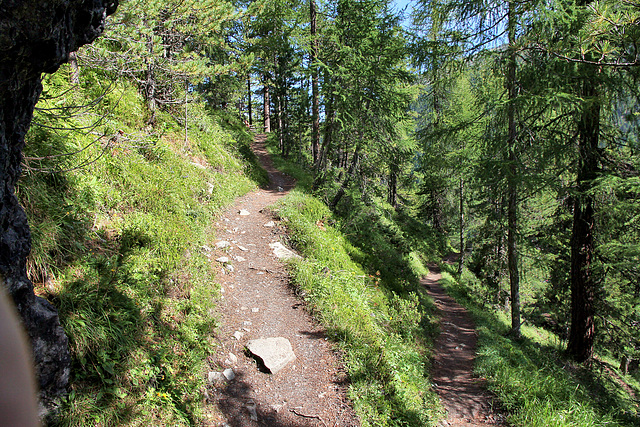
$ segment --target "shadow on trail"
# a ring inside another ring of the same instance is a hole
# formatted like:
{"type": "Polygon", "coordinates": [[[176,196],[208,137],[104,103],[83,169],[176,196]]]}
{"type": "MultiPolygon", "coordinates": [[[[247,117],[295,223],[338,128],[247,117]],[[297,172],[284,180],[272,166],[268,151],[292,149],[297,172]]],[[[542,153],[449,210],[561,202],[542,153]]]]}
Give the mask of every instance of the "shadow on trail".
{"type": "Polygon", "coordinates": [[[592,411],[602,417],[610,417],[624,425],[640,425],[640,412],[632,413],[623,405],[624,397],[613,387],[608,384],[609,378],[596,369],[572,365],[566,360],[562,349],[550,343],[542,344],[528,337],[524,336],[514,342],[508,335],[511,326],[504,323],[494,311],[485,305],[481,294],[471,292],[465,286],[443,279],[443,285],[451,296],[469,308],[478,327],[478,339],[479,355],[476,362],[477,369],[491,382],[491,378],[496,378],[494,387],[497,395],[507,401],[509,411],[516,413],[521,411],[534,399],[560,413],[565,412],[570,417],[574,408],[581,408],[583,414],[592,411]]]}
{"type": "MultiPolygon", "coordinates": [[[[225,386],[217,389],[218,396],[217,403],[219,409],[225,416],[227,425],[231,427],[253,427],[257,426],[274,427],[302,427],[325,426],[329,420],[324,420],[319,417],[296,411],[295,408],[288,408],[286,403],[280,407],[264,407],[257,405],[251,395],[252,389],[251,385],[243,379],[243,373],[237,373],[236,378],[225,386]],[[292,416],[299,417],[300,421],[287,420],[292,416]]],[[[333,383],[340,387],[341,384],[337,381],[333,383]]]]}

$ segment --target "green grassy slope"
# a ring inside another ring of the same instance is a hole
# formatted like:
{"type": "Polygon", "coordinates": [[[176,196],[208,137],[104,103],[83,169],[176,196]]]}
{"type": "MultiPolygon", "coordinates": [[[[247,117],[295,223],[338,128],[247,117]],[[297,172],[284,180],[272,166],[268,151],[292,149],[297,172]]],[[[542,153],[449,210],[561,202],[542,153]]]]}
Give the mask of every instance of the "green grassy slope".
{"type": "Polygon", "coordinates": [[[217,212],[236,197],[264,183],[265,177],[249,150],[251,137],[239,122],[230,117],[212,115],[200,104],[189,104],[187,141],[183,124],[166,112],[160,113],[154,129],[145,125],[145,105],[137,91],[124,82],[104,84],[90,71],[84,71],[81,87],[68,86],[64,69],[45,81],[45,91],[26,141],[24,174],[19,187],[19,196],[28,213],[33,237],[33,250],[27,266],[38,293],[51,301],[59,309],[61,322],[70,339],[73,360],[70,392],[52,425],[197,425],[207,417],[202,402],[207,358],[211,351],[216,320],[211,314],[217,287],[208,256],[214,235],[210,225],[217,212]],[[67,106],[90,104],[97,99],[96,104],[77,108],[67,106]]]}

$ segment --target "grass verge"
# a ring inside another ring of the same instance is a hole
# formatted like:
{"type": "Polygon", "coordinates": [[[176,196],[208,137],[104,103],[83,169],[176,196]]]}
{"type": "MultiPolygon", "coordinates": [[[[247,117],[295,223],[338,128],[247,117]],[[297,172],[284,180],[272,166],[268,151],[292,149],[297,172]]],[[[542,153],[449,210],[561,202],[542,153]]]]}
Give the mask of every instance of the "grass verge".
{"type": "MultiPolygon", "coordinates": [[[[327,330],[328,335],[337,343],[344,354],[344,361],[351,382],[349,395],[364,426],[433,425],[441,413],[438,399],[432,389],[429,379],[430,340],[434,329],[431,314],[432,308],[420,286],[402,287],[402,278],[413,275],[414,279],[426,271],[419,260],[410,257],[397,264],[396,281],[390,280],[393,266],[386,266],[384,275],[377,264],[365,263],[372,257],[365,252],[370,246],[356,247],[342,232],[337,220],[322,201],[295,189],[279,204],[279,214],[288,227],[292,243],[304,256],[304,260],[290,264],[294,284],[327,330]]],[[[372,230],[371,238],[384,238],[372,230]]]]}

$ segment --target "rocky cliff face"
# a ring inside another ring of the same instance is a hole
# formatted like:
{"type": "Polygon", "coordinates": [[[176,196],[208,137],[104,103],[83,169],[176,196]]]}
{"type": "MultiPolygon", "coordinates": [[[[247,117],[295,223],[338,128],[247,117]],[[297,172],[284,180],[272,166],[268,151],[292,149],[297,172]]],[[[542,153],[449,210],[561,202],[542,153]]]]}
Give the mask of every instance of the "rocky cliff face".
{"type": "Polygon", "coordinates": [[[45,300],[34,295],[33,287],[26,274],[26,259],[31,247],[31,238],[26,216],[15,196],[15,186],[20,174],[24,137],[30,124],[34,108],[42,89],[40,77],[43,72],[52,73],[80,46],[91,42],[103,31],[106,17],[115,11],[119,0],[0,0],[0,272],[17,307],[32,343],[41,393],[45,401],[63,391],[69,379],[70,363],[67,338],[61,328],[56,310],[45,300]]]}

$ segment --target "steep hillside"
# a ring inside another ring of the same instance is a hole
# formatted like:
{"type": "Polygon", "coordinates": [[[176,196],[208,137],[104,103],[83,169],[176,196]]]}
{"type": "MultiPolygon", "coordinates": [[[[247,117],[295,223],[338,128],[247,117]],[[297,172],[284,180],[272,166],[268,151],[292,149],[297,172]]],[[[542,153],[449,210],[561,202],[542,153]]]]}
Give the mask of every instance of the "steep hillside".
{"type": "Polygon", "coordinates": [[[169,109],[159,113],[154,127],[146,126],[145,105],[139,93],[125,82],[106,81],[92,70],[83,70],[78,85],[69,84],[70,68],[65,68],[47,80],[26,145],[23,175],[18,192],[30,220],[34,246],[27,266],[37,292],[58,307],[61,321],[70,341],[73,362],[70,393],[55,425],[192,425],[200,416],[204,366],[211,349],[215,318],[211,317],[212,297],[218,290],[208,257],[214,236],[210,224],[222,207],[266,180],[249,148],[251,137],[237,119],[207,111],[202,103],[193,102],[179,115],[169,109]]]}

